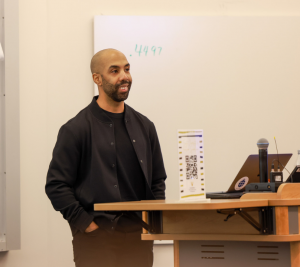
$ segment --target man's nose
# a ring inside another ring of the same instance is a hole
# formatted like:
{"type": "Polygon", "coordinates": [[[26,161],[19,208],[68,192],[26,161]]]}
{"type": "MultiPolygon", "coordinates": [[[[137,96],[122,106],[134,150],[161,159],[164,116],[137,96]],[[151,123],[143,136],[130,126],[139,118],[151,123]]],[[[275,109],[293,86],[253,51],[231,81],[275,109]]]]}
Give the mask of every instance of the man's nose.
{"type": "Polygon", "coordinates": [[[124,71],[121,72],[120,80],[129,80],[130,75],[128,74],[130,73],[127,73],[124,71]]]}

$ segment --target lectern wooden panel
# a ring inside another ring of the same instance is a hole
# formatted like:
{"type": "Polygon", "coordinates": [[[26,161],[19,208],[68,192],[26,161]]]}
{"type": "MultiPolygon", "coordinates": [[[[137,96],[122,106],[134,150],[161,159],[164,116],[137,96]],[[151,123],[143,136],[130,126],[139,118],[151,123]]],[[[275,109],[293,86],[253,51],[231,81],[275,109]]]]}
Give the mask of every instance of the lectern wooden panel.
{"type": "Polygon", "coordinates": [[[174,240],[174,266],[179,267],[208,266],[248,266],[265,267],[270,266],[274,267],[285,266],[300,267],[300,223],[300,184],[282,184],[277,193],[261,193],[245,194],[240,200],[213,200],[207,203],[194,202],[166,201],[162,200],[98,204],[94,205],[95,210],[128,212],[129,211],[143,211],[144,226],[151,232],[143,230],[142,240],[174,240]]]}
{"type": "MultiPolygon", "coordinates": [[[[253,234],[260,235],[259,231],[246,222],[242,217],[238,216],[233,216],[227,220],[227,215],[217,213],[215,210],[203,210],[191,211],[187,210],[181,211],[163,211],[163,233],[168,234],[237,234],[242,235],[249,234],[253,234]]],[[[248,208],[245,209],[246,212],[258,221],[259,221],[259,216],[258,211],[252,211],[248,208]]]]}

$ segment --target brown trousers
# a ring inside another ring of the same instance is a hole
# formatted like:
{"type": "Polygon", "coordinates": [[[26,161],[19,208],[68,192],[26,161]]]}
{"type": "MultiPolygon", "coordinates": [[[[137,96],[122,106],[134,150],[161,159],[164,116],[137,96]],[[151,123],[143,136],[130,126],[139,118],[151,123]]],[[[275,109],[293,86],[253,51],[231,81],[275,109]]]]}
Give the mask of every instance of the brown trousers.
{"type": "Polygon", "coordinates": [[[153,263],[153,241],[141,241],[141,231],[130,233],[116,232],[110,233],[100,228],[89,233],[82,233],[78,231],[73,237],[73,241],[74,260],[76,267],[152,267],[153,263]]]}

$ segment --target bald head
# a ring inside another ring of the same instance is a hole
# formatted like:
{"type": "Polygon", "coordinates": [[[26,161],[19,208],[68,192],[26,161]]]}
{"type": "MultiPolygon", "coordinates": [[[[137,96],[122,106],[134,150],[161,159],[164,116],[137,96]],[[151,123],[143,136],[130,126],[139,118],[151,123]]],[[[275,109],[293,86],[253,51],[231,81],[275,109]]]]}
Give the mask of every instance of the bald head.
{"type": "Polygon", "coordinates": [[[110,49],[105,49],[98,52],[92,57],[90,66],[92,74],[95,73],[97,73],[102,74],[105,67],[107,65],[113,60],[116,58],[122,57],[126,59],[125,55],[119,51],[115,49],[109,48],[110,49]]]}

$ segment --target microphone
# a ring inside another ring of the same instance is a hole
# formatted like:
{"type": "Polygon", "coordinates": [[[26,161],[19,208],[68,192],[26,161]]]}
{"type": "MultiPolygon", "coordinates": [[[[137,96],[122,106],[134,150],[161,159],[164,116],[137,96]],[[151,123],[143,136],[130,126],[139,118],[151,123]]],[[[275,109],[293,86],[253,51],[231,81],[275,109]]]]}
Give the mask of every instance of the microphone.
{"type": "Polygon", "coordinates": [[[269,143],[267,139],[263,138],[262,138],[258,140],[257,145],[259,149],[259,169],[260,183],[268,183],[268,150],[269,143]]]}

